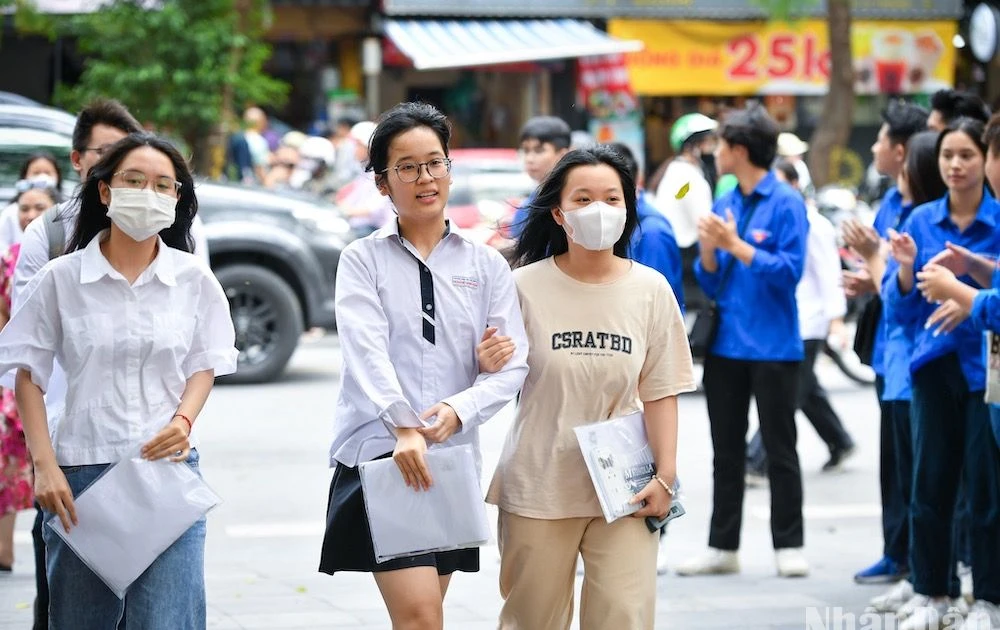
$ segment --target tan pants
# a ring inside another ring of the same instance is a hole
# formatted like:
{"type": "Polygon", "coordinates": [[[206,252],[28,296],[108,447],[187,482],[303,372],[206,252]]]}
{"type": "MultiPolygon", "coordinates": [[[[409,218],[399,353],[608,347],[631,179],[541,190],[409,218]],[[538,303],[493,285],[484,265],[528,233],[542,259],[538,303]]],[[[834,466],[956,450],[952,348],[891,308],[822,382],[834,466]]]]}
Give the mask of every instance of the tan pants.
{"type": "Polygon", "coordinates": [[[522,517],[500,510],[498,540],[501,556],[500,589],[504,602],[499,621],[499,630],[564,630],[570,627],[573,610],[575,567],[578,554],[583,557],[584,571],[580,608],[580,630],[653,630],[654,620],[658,534],[648,532],[643,519],[626,517],[609,524],[602,518],[576,518],[549,520],[522,517]]]}

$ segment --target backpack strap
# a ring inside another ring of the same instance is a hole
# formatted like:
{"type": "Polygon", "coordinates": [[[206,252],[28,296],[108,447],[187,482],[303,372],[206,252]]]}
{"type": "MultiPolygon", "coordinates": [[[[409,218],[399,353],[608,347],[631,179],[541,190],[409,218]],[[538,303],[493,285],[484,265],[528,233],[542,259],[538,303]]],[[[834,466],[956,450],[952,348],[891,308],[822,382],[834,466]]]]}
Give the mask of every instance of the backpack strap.
{"type": "Polygon", "coordinates": [[[49,260],[55,259],[63,254],[65,249],[65,222],[60,220],[59,216],[61,205],[57,205],[47,210],[42,216],[43,224],[46,230],[48,241],[49,260]]]}

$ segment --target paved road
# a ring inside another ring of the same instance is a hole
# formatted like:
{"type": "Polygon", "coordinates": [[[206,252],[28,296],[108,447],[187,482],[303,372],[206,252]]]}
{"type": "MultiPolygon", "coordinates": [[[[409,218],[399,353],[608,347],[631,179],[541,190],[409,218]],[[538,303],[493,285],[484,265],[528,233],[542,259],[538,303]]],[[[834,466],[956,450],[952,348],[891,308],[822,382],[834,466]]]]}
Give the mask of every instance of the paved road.
{"type": "MultiPolygon", "coordinates": [[[[336,337],[306,340],[283,381],[264,386],[219,386],[198,423],[204,477],[226,500],[210,517],[206,565],[210,629],[382,629],[390,626],[370,576],[346,574],[329,577],[316,572],[330,472],[326,467],[330,421],[336,393],[339,355],[336,337]]],[[[800,422],[799,452],[803,463],[806,501],[806,551],[813,568],[810,578],[790,580],[776,578],[768,524],[768,490],[748,490],[741,557],[744,572],[738,576],[686,578],[670,575],[659,578],[656,628],[847,629],[852,621],[863,627],[885,627],[859,615],[878,587],[858,587],[851,582],[852,572],[874,560],[881,552],[877,479],[878,425],[873,390],[849,383],[831,365],[823,364],[820,374],[860,449],[841,474],[820,474],[827,452],[806,421],[800,422]]],[[[679,467],[685,486],[687,515],[671,526],[668,545],[676,563],[705,549],[710,506],[712,456],[704,400],[699,393],[682,397],[679,467]]],[[[446,602],[446,627],[464,630],[493,630],[500,603],[497,587],[498,559],[495,545],[484,549],[481,573],[456,577],[446,602]]],[[[29,513],[18,519],[15,573],[0,577],[0,629],[30,628],[33,588],[29,513]]],[[[491,474],[512,414],[507,409],[483,427],[484,471],[491,474]]]]}

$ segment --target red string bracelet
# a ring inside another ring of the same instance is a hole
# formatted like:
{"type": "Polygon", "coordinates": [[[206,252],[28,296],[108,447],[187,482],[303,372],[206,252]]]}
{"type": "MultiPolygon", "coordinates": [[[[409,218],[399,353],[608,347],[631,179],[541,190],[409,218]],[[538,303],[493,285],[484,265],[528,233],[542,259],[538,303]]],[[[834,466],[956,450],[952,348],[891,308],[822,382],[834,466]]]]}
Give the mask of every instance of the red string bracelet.
{"type": "Polygon", "coordinates": [[[193,427],[193,423],[191,419],[187,416],[183,414],[179,413],[175,413],[173,417],[179,417],[183,419],[188,425],[188,434],[190,435],[193,427]]]}

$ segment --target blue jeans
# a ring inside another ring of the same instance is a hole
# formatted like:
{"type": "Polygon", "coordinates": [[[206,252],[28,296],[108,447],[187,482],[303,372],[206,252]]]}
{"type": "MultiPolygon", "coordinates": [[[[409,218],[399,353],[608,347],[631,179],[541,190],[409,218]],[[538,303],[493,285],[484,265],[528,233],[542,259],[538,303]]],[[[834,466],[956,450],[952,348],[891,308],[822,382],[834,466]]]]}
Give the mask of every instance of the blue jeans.
{"type": "MultiPolygon", "coordinates": [[[[207,620],[204,580],[204,549],[206,526],[204,517],[166,549],[130,587],[124,600],[118,598],[95,573],[90,570],[47,524],[43,529],[47,556],[46,561],[49,590],[49,630],[113,630],[123,618],[128,628],[147,630],[204,630],[207,620]]],[[[100,475],[110,464],[66,467],[62,469],[75,498],[100,475]]],[[[193,449],[186,463],[198,472],[199,455],[193,449]]],[[[46,522],[54,515],[46,511],[44,517],[46,522]]]]}
{"type": "Polygon", "coordinates": [[[913,433],[913,473],[910,552],[913,585],[917,593],[929,596],[959,596],[959,583],[955,571],[954,523],[962,474],[969,513],[969,534],[975,598],[1000,604],[1000,452],[992,435],[988,409],[983,400],[983,391],[969,391],[956,355],[950,354],[930,362],[913,374],[911,418],[913,433]]]}

